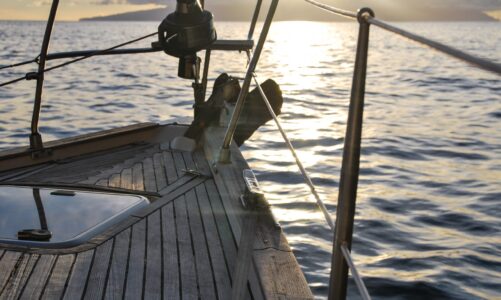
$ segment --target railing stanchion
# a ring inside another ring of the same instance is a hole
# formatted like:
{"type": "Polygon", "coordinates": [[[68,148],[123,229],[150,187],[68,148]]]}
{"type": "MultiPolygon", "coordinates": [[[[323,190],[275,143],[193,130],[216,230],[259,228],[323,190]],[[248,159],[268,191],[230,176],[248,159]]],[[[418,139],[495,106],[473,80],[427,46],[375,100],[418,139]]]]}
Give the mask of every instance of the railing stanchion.
{"type": "Polygon", "coordinates": [[[209,49],[207,49],[205,53],[204,67],[202,80],[202,84],[204,100],[205,100],[205,98],[207,87],[208,75],[210,64],[211,50],[209,49]]]}
{"type": "Polygon", "coordinates": [[[43,149],[43,145],[42,138],[38,130],[39,114],[40,114],[42,93],[43,89],[44,76],[45,64],[52,31],[58,7],[59,0],[53,0],[49,16],[47,23],[39,59],[39,64],[37,76],[37,83],[36,88],[34,105],[31,125],[30,144],[30,149],[37,151],[43,149]]]}
{"type": "Polygon", "coordinates": [[[279,0],[272,0],[259,39],[247,69],[245,78],[232,115],[221,147],[218,159],[217,159],[219,163],[230,163],[230,145],[241,113],[244,105],[245,98],[247,97],[253,74],[258,63],[260,55],[266,41],[267,35],[273,19],[279,0]]]}
{"type": "Polygon", "coordinates": [[[370,24],[366,20],[367,15],[374,16],[373,10],[367,8],[363,8],[358,11],[357,17],[360,24],[356,56],[346,132],[344,146],[337,210],[333,250],[331,268],[329,291],[329,299],[332,300],[346,299],[348,272],[348,265],[344,259],[341,247],[345,243],[350,250],[351,248],[358,180],[360,159],[362,126],[366,75],[370,24]]]}
{"type": "Polygon", "coordinates": [[[257,0],[256,6],[254,11],[252,20],[248,35],[248,40],[251,40],[253,37],[254,32],[255,28],[259,15],[262,4],[262,0],[257,0]]]}

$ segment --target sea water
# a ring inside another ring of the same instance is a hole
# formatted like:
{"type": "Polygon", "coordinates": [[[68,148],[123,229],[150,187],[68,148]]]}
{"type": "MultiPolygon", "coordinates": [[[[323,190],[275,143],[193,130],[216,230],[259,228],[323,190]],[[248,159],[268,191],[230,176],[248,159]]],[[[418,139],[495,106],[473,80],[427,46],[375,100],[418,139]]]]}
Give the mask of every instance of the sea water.
{"type": "MultiPolygon", "coordinates": [[[[501,78],[373,27],[371,33],[361,164],[353,247],[354,259],[373,299],[493,299],[501,296],[501,78]]],[[[285,99],[280,120],[327,206],[335,218],[338,185],[358,26],[353,23],[275,22],[272,27],[256,73],[261,80],[272,78],[280,84],[285,99]]],[[[96,57],[46,74],[40,123],[40,129],[45,141],[141,122],[191,122],[193,100],[191,82],[177,78],[177,60],[162,53],[96,57]]],[[[321,299],[327,295],[332,245],[332,235],[274,124],[269,121],[241,148],[262,186],[315,295],[321,299]]],[[[156,31],[157,22],[126,23],[118,22],[63,22],[55,25],[50,52],[89,49],[102,49],[156,31]]],[[[501,23],[472,23],[397,23],[397,25],[494,61],[501,63],[501,23]]],[[[0,150],[27,144],[34,96],[34,82],[24,81],[11,86],[0,88],[0,150]]],[[[0,65],[36,58],[40,49],[44,27],[44,22],[0,22],[0,65]]],[[[246,54],[214,52],[211,59],[209,93],[212,88],[212,82],[222,71],[241,78],[245,73],[246,54]]],[[[219,38],[246,38],[247,23],[218,23],[219,38]]],[[[36,70],[36,64],[15,69],[0,70],[0,83],[36,70]]],[[[354,284],[350,282],[349,297],[359,297],[354,284]]],[[[149,46],[151,39],[132,46],[149,46]]],[[[48,67],[61,62],[50,61],[48,67]]]]}

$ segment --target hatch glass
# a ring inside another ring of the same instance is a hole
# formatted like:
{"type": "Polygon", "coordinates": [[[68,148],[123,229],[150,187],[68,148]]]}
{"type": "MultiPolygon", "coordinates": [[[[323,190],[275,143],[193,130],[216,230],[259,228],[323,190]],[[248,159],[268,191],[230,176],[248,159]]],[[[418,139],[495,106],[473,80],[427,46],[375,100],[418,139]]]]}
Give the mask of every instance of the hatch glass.
{"type": "Polygon", "coordinates": [[[108,228],[126,218],[134,212],[148,205],[149,201],[144,197],[135,195],[88,191],[20,186],[0,186],[0,243],[6,243],[26,245],[34,247],[44,247],[57,248],[74,246],[84,242],[108,228]]]}

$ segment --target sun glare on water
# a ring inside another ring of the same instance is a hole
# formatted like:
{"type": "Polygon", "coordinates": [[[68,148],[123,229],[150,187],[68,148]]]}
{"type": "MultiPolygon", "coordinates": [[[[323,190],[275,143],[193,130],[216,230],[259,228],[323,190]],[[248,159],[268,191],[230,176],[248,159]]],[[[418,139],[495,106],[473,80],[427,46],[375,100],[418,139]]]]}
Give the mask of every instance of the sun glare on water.
{"type": "Polygon", "coordinates": [[[293,22],[278,22],[274,24],[271,30],[271,34],[273,38],[270,42],[270,54],[266,59],[270,61],[262,64],[271,63],[280,69],[286,80],[285,91],[289,85],[295,90],[312,89],[318,82],[318,66],[329,57],[329,52],[334,49],[343,47],[339,34],[330,27],[325,26],[321,23],[301,21],[295,21],[293,22]]]}

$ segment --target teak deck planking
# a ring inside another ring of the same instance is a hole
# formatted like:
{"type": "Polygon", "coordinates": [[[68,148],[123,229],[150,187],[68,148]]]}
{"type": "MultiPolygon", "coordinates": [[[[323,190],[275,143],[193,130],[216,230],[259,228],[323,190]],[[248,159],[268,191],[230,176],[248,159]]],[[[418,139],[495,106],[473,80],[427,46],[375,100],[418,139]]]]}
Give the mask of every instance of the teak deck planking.
{"type": "MultiPolygon", "coordinates": [[[[140,143],[58,162],[13,178],[18,182],[40,182],[88,184],[140,191],[157,192],[161,195],[144,211],[130,217],[122,226],[92,239],[84,246],[61,250],[29,249],[10,249],[4,245],[0,251],[0,298],[4,299],[103,299],[230,299],[233,273],[236,267],[243,209],[238,198],[243,190],[242,182],[227,178],[237,176],[246,162],[239,161],[235,166],[218,169],[216,173],[207,161],[213,156],[207,146],[192,153],[172,151],[165,144],[151,143],[140,143]],[[203,176],[197,176],[185,173],[186,169],[198,170],[203,176]]],[[[248,299],[311,299],[312,295],[280,229],[275,229],[266,216],[260,216],[247,293],[248,299]]],[[[0,176],[6,178],[8,174],[4,172],[0,176]]]]}

